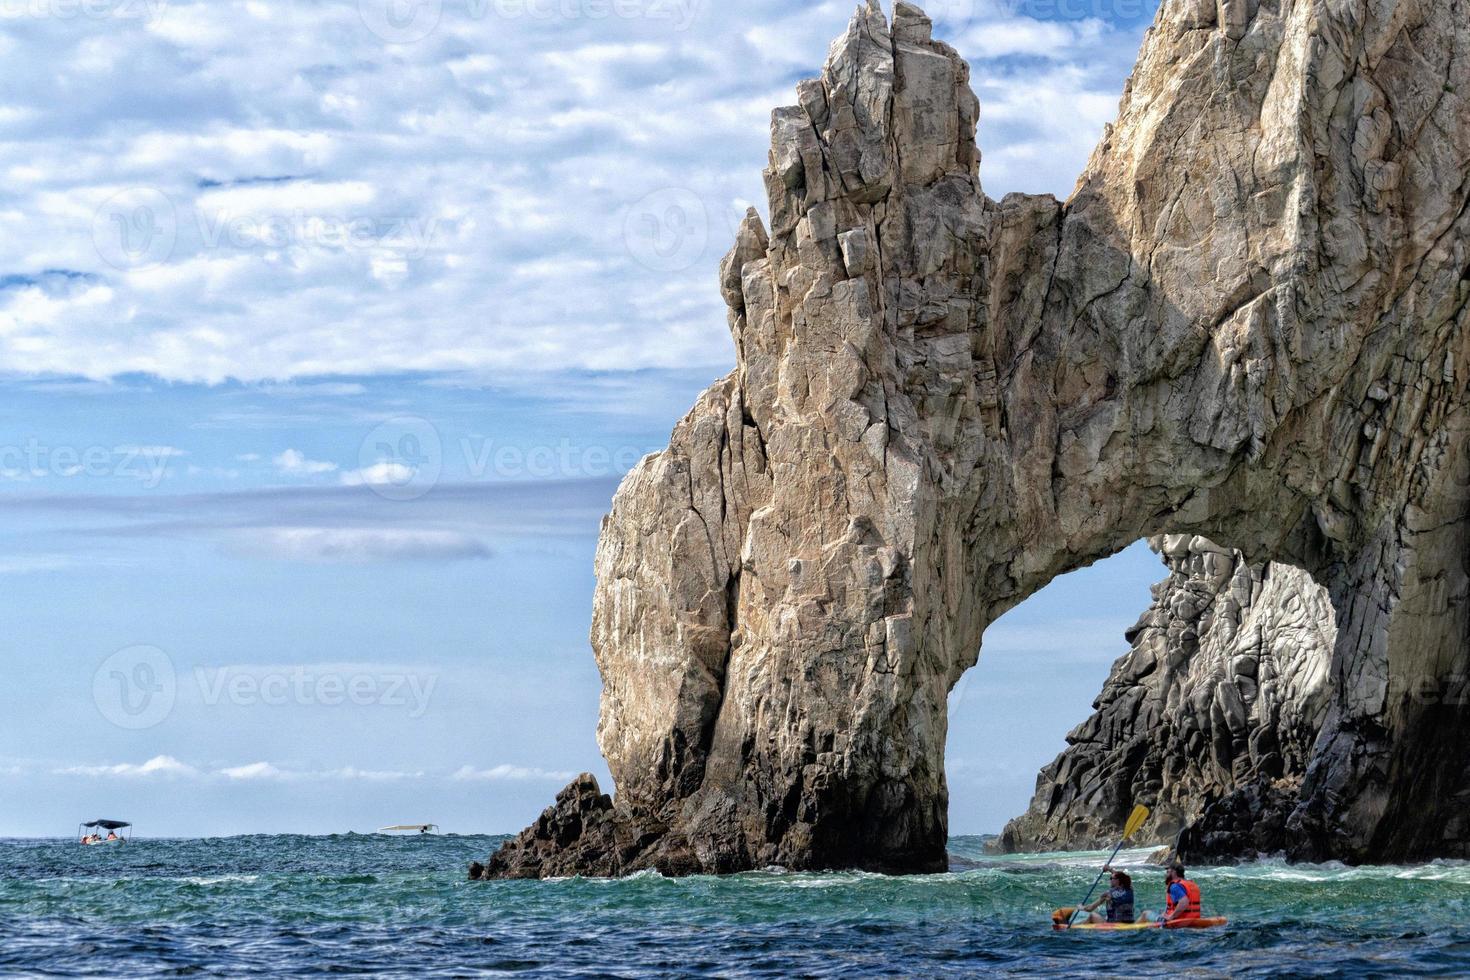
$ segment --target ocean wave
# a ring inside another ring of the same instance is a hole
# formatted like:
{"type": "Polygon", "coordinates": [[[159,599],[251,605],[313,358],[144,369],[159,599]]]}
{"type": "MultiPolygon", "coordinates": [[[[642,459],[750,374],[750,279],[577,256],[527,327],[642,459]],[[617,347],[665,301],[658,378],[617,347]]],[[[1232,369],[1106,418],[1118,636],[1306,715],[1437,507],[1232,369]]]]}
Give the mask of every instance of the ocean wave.
{"type": "Polygon", "coordinates": [[[254,884],[259,882],[261,876],[252,874],[224,874],[208,876],[188,875],[165,876],[153,875],[142,875],[132,876],[122,874],[109,876],[62,876],[26,878],[25,883],[32,886],[54,885],[71,886],[88,886],[114,888],[141,885],[187,885],[205,887],[238,884],[254,884]]]}
{"type": "Polygon", "coordinates": [[[1200,875],[1215,879],[1239,879],[1310,883],[1407,880],[1443,881],[1470,884],[1470,862],[1442,860],[1413,865],[1375,865],[1351,866],[1338,862],[1315,864],[1290,864],[1283,858],[1270,858],[1235,866],[1201,869],[1200,875]]]}

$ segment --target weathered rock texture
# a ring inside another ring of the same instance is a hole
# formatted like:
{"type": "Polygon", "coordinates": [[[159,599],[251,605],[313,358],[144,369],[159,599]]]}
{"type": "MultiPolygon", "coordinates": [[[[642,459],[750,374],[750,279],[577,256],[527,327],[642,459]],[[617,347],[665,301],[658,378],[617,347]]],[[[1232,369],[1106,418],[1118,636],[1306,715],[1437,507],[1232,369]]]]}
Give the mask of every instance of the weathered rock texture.
{"type": "MultiPolygon", "coordinates": [[[[1296,799],[1328,706],[1330,665],[1335,633],[1329,597],[1306,573],[1285,564],[1255,565],[1205,539],[1180,536],[1153,540],[1172,574],[1154,588],[1155,603],[1128,634],[1132,650],[1116,664],[1095,706],[1098,712],[1067,736],[1070,747],[1041,773],[1030,810],[1007,826],[995,848],[1004,852],[1111,848],[1134,805],[1144,802],[1153,812],[1137,841],[1174,841],[1184,828],[1195,824],[1215,803],[1248,792],[1296,799]]],[[[1260,850],[1275,850],[1268,825],[1257,822],[1260,850]]]]}
{"type": "Polygon", "coordinates": [[[772,119],[769,232],[752,213],[720,272],[739,363],[679,424],[668,450],[643,462],[620,489],[599,545],[593,643],[605,684],[600,740],[619,792],[609,812],[619,850],[585,839],[584,809],[550,818],[493,859],[490,875],[543,875],[667,866],[721,872],[766,865],[920,871],[944,866],[946,693],[976,660],[985,626],[1056,577],[1157,533],[1201,535],[1262,561],[1302,567],[1327,588],[1338,620],[1325,720],[1291,818],[1300,855],[1362,859],[1467,852],[1470,828],[1443,815],[1467,808],[1470,711],[1436,695],[1466,666],[1466,304],[1470,297],[1470,0],[1165,0],[1119,110],[1068,202],[1016,194],[996,203],[981,192],[968,68],[915,7],[899,2],[891,26],[873,1],[834,44],[825,71],[772,119]]]}

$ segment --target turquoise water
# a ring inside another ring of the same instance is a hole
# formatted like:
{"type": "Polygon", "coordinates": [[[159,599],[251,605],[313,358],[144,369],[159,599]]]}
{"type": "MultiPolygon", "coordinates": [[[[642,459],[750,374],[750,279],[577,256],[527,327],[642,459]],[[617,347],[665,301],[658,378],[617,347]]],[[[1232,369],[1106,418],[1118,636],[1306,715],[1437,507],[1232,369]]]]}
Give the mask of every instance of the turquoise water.
{"type": "MultiPolygon", "coordinates": [[[[1470,865],[1458,862],[1402,868],[1291,867],[1269,862],[1231,869],[1198,870],[1207,910],[1232,919],[1226,931],[1053,934],[1047,918],[1055,906],[1075,903],[1090,883],[1101,856],[1057,855],[987,860],[973,838],[952,842],[956,871],[943,875],[896,879],[871,875],[755,873],[727,878],[668,880],[651,874],[620,881],[468,883],[464,868],[489,854],[501,838],[340,836],[137,842],[123,847],[83,848],[69,841],[0,841],[0,976],[362,975],[418,978],[510,974],[532,976],[777,976],[1156,975],[1167,971],[1196,976],[1470,976],[1470,865]]],[[[1163,881],[1157,870],[1141,867],[1135,876],[1141,907],[1156,908],[1163,881]]],[[[1147,851],[1124,856],[1140,866],[1147,851]]]]}

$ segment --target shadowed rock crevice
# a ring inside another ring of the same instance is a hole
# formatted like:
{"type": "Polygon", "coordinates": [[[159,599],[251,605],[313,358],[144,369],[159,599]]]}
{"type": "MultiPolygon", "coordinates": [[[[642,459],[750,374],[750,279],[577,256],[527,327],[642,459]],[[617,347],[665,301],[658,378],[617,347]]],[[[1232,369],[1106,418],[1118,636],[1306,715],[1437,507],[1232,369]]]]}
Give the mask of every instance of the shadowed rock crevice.
{"type": "MultiPolygon", "coordinates": [[[[947,692],[976,661],[985,627],[1053,579],[1157,533],[1222,542],[1250,562],[1294,565],[1326,588],[1337,622],[1319,731],[1289,815],[1296,856],[1387,859],[1468,852],[1465,828],[1444,823],[1442,803],[1469,790],[1464,741],[1438,738],[1466,727],[1467,709],[1422,693],[1466,670],[1466,318],[1470,183],[1470,13],[1464,0],[1255,0],[1226,3],[1164,0],[1112,125],[1067,201],[1014,194],[997,203],[982,193],[968,68],[915,7],[898,2],[891,25],[871,2],[833,45],[821,78],[798,86],[798,104],[773,113],[768,228],[752,212],[719,272],[739,365],[676,428],[669,447],[628,476],[602,529],[592,641],[605,685],[599,739],[619,791],[609,810],[584,782],[491,862],[490,875],[851,867],[900,872],[942,869],[948,818],[943,766],[947,692]]],[[[1171,765],[1204,781],[1217,762],[1215,734],[1171,765]]],[[[1223,706],[1229,765],[1257,757],[1237,746],[1235,705],[1223,706]]]]}

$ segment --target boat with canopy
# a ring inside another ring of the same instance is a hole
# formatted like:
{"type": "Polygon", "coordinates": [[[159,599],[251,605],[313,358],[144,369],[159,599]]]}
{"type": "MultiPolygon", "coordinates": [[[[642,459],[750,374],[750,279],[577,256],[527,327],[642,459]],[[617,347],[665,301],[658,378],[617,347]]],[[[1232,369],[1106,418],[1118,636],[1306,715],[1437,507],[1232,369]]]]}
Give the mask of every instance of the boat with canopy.
{"type": "Polygon", "coordinates": [[[122,832],[131,830],[132,826],[129,822],[101,819],[80,824],[78,830],[78,840],[84,845],[124,844],[130,841],[132,834],[122,832]],[[107,836],[102,835],[105,830],[107,836]]]}

